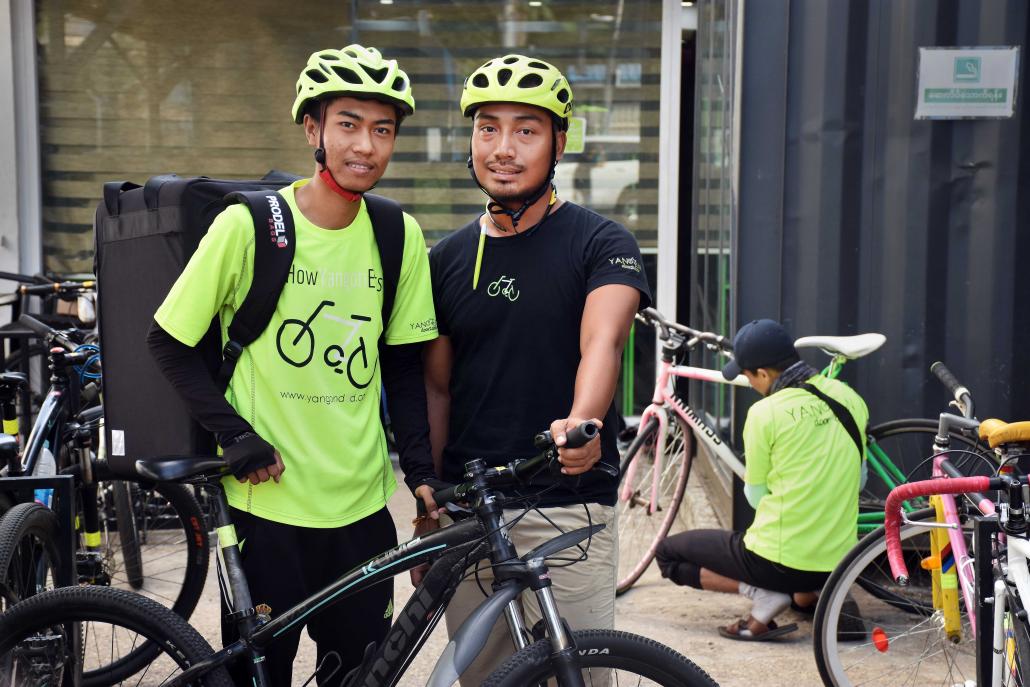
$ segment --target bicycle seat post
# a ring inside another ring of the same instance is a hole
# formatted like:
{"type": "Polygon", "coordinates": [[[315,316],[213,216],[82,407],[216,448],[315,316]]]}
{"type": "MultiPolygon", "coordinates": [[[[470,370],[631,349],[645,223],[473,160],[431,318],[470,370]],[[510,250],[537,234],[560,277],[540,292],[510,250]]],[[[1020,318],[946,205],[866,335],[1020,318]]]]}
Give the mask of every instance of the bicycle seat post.
{"type": "Polygon", "coordinates": [[[258,685],[271,685],[263,659],[263,652],[249,643],[250,638],[261,623],[253,602],[244,572],[235,528],[230,518],[228,503],[224,491],[219,481],[207,481],[205,485],[211,497],[212,509],[212,523],[216,532],[219,558],[224,568],[228,599],[231,604],[229,618],[236,626],[242,640],[248,643],[252,660],[252,669],[258,685]]]}

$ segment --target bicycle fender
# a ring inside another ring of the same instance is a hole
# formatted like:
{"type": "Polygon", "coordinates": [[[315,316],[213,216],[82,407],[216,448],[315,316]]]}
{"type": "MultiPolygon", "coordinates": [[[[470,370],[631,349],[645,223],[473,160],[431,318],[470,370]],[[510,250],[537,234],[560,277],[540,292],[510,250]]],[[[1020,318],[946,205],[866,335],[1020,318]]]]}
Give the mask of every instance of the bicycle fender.
{"type": "Polygon", "coordinates": [[[445,648],[437,662],[426,687],[450,687],[458,681],[459,677],[472,663],[482,650],[494,625],[504,612],[507,605],[523,591],[524,586],[520,584],[510,584],[495,592],[471,613],[445,648]]]}
{"type": "Polygon", "coordinates": [[[585,539],[596,534],[605,528],[605,524],[596,524],[565,533],[543,544],[521,557],[523,561],[529,561],[538,558],[547,558],[565,549],[573,546],[585,539]]]}

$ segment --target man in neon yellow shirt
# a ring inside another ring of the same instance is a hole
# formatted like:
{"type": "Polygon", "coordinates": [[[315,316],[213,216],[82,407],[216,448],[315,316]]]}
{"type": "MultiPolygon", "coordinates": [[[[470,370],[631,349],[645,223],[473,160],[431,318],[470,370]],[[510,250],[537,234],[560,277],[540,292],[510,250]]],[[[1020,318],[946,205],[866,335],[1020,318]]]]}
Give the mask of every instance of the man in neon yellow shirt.
{"type": "Polygon", "coordinates": [[[746,533],[718,530],[697,530],[674,535],[660,543],[656,556],[663,575],[676,583],[701,589],[743,594],[754,601],[750,616],[719,631],[725,638],[763,641],[797,630],[796,624],[778,626],[773,618],[791,605],[792,595],[799,606],[809,606],[835,566],[857,541],[858,494],[864,471],[864,436],[869,413],[862,399],[844,383],[826,378],[798,357],[791,338],[778,322],[758,319],[742,327],[734,339],[734,359],[722,371],[727,380],[744,373],[753,388],[764,397],[749,409],[743,433],[746,461],[745,494],[757,513],[746,533]]]}
{"type": "MultiPolygon", "coordinates": [[[[313,53],[298,80],[293,115],[315,152],[315,174],[278,191],[295,219],[295,257],[269,326],[242,353],[223,397],[193,349],[218,315],[223,335],[254,281],[254,219],[243,205],[229,206],[216,219],[157,313],[148,340],[159,364],[202,425],[214,433],[234,476],[223,481],[241,547],[242,562],[255,603],[270,605],[273,617],[331,582],[342,573],[396,544],[396,531],[385,505],[396,486],[380,418],[380,388],[387,387],[402,466],[428,465],[405,475],[412,490],[432,475],[421,361],[421,343],[437,336],[425,242],[416,220],[404,214],[403,258],[390,320],[383,323],[383,265],[363,195],[377,183],[390,161],[401,120],[415,110],[407,75],[373,48],[354,45],[313,53]],[[378,343],[385,332],[381,361],[378,343]]],[[[383,583],[320,614],[307,627],[317,645],[319,665],[340,677],[359,664],[367,643],[383,641],[392,619],[392,585],[383,583]],[[334,651],[340,660],[322,661],[334,651]]],[[[299,629],[271,646],[266,658],[273,685],[290,685],[299,629]]],[[[223,625],[223,641],[234,639],[234,627],[223,625]]],[[[248,681],[241,671],[236,684],[248,681]]]]}

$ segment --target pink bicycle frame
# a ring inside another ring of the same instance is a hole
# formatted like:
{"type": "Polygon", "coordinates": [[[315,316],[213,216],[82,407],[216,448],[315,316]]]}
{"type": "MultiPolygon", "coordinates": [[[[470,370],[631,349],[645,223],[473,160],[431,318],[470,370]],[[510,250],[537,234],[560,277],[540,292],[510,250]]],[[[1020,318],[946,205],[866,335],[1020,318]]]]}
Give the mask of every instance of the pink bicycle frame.
{"type": "MultiPolygon", "coordinates": [[[[653,417],[659,422],[650,502],[648,506],[648,513],[653,514],[658,504],[658,492],[663,458],[665,433],[669,420],[666,409],[671,408],[711,450],[713,454],[743,480],[745,467],[736,454],[702,418],[672,392],[672,379],[678,377],[719,384],[749,387],[746,377],[740,376],[728,382],[719,370],[678,365],[659,359],[659,367],[652,402],[642,413],[639,428],[643,429],[653,417]]],[[[629,465],[619,493],[619,499],[626,502],[632,495],[632,486],[638,462],[633,460],[629,465]]],[[[684,437],[685,449],[689,450],[692,437],[684,437]]]]}

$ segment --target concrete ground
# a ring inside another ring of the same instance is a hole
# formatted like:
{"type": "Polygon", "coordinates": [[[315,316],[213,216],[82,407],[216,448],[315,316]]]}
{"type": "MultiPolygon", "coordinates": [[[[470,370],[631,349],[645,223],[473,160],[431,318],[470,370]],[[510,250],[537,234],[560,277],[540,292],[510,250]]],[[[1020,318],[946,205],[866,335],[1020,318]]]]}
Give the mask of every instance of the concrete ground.
{"type": "MultiPolygon", "coordinates": [[[[758,685],[804,687],[821,684],[814,662],[811,639],[811,623],[798,616],[783,615],[780,621],[798,621],[801,630],[775,643],[743,643],[720,638],[715,629],[746,613],[749,604],[740,597],[703,592],[674,586],[661,578],[653,564],[633,589],[617,600],[616,628],[650,637],[679,651],[704,669],[723,687],[758,685]]],[[[218,590],[212,557],[211,571],[205,593],[191,621],[213,646],[218,646],[218,590]]],[[[446,642],[446,632],[441,623],[400,683],[406,686],[424,685],[446,642]]],[[[401,541],[410,538],[413,504],[410,494],[401,485],[390,503],[401,541]]],[[[304,635],[294,671],[294,684],[301,685],[314,671],[314,644],[304,635]]],[[[688,502],[693,505],[692,512],[685,513],[684,525],[707,525],[704,492],[692,485],[688,490],[688,502]]],[[[396,578],[396,606],[400,608],[413,590],[406,574],[396,578]]]]}

